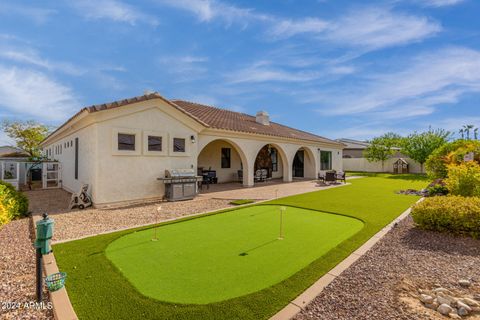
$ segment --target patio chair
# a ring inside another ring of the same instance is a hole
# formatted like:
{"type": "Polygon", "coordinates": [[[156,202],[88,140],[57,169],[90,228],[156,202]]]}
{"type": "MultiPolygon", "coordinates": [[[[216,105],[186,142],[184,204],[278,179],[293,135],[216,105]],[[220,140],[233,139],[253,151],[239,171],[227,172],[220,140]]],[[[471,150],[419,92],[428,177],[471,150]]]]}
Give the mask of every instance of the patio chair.
{"type": "Polygon", "coordinates": [[[318,178],[319,182],[325,183],[325,178],[326,180],[325,173],[320,172],[319,174],[318,172],[318,178]]]}
{"type": "Polygon", "coordinates": [[[341,171],[337,172],[336,171],[335,178],[336,180],[343,181],[345,184],[346,182],[346,173],[341,171]]]}
{"type": "Polygon", "coordinates": [[[333,171],[327,171],[325,174],[325,182],[327,183],[336,182],[336,173],[333,171]]]}
{"type": "Polygon", "coordinates": [[[237,173],[238,182],[243,182],[243,170],[238,170],[237,173]]]}
{"type": "Polygon", "coordinates": [[[265,181],[264,178],[264,176],[261,169],[259,169],[255,172],[254,181],[257,182],[265,181]]]}
{"type": "Polygon", "coordinates": [[[266,169],[261,169],[262,180],[265,181],[267,181],[268,175],[268,170],[266,169]]]}

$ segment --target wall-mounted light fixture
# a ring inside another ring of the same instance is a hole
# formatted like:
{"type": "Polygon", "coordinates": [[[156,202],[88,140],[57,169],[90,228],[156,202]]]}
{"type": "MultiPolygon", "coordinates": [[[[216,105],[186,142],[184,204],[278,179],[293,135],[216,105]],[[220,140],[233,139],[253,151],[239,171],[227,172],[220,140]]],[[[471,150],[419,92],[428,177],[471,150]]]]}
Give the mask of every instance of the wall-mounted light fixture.
{"type": "Polygon", "coordinates": [[[190,136],[191,142],[191,143],[195,143],[196,142],[195,137],[196,136],[192,135],[190,136]]]}

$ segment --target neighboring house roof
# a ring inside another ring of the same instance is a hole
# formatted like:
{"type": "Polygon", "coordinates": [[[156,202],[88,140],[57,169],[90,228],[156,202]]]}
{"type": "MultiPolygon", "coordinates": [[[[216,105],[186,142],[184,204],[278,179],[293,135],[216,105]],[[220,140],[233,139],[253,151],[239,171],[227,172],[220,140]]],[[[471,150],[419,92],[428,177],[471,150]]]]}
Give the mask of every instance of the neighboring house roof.
{"type": "Polygon", "coordinates": [[[364,141],[349,139],[341,138],[343,139],[338,139],[336,140],[343,143],[346,145],[345,149],[365,149],[370,145],[368,142],[364,141]]]}
{"type": "Polygon", "coordinates": [[[3,158],[19,158],[26,157],[30,156],[26,152],[19,148],[11,146],[0,146],[0,157],[3,158]]]}
{"type": "Polygon", "coordinates": [[[236,112],[228,110],[187,101],[179,100],[170,100],[176,105],[183,109],[189,114],[202,121],[212,128],[242,132],[260,134],[295,139],[309,140],[318,142],[337,143],[336,141],[332,140],[300,130],[289,127],[270,121],[270,125],[264,125],[256,122],[256,117],[248,114],[236,112]]]}
{"type": "MultiPolygon", "coordinates": [[[[370,143],[366,141],[365,141],[350,139],[341,138],[336,140],[343,143],[347,146],[343,149],[345,150],[352,149],[365,149],[369,147],[370,145],[370,143]]],[[[393,150],[401,150],[401,148],[397,147],[392,147],[393,150]]]]}
{"type": "Polygon", "coordinates": [[[160,99],[168,104],[206,127],[211,128],[242,132],[289,138],[336,144],[341,146],[341,142],[325,138],[320,136],[272,122],[268,125],[263,125],[256,122],[255,116],[191,102],[180,100],[169,100],[163,97],[159,93],[155,92],[149,94],[102,104],[94,105],[83,108],[48,136],[44,141],[64,127],[83,112],[93,113],[117,108],[148,100],[156,99],[160,99]]]}

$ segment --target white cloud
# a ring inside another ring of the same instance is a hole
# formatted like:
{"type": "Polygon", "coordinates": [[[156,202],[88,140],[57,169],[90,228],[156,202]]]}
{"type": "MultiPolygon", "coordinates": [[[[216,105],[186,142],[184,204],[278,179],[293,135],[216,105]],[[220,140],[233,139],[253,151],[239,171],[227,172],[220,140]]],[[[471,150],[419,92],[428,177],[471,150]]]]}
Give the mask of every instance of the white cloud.
{"type": "Polygon", "coordinates": [[[21,48],[7,45],[5,46],[0,46],[0,58],[6,59],[15,62],[25,64],[29,64],[34,66],[43,68],[47,69],[51,71],[60,71],[72,75],[78,76],[83,74],[85,71],[77,67],[70,63],[58,61],[50,61],[41,57],[39,53],[35,50],[31,48],[27,48],[23,47],[21,48]]]}
{"type": "Polygon", "coordinates": [[[159,58],[158,62],[162,69],[175,76],[175,82],[183,82],[188,81],[197,80],[207,72],[208,68],[203,64],[208,61],[207,57],[188,55],[184,56],[168,56],[159,58]]]}
{"type": "Polygon", "coordinates": [[[272,66],[270,62],[266,61],[261,61],[242,69],[229,73],[226,77],[230,83],[243,83],[250,82],[248,83],[273,81],[292,82],[302,82],[314,80],[320,76],[319,72],[315,71],[293,71],[280,68],[281,67],[272,66]]]}
{"type": "Polygon", "coordinates": [[[87,18],[96,20],[99,19],[107,19],[118,22],[124,22],[133,25],[140,21],[142,22],[146,22],[153,25],[157,25],[158,23],[157,19],[140,11],[136,8],[130,5],[117,0],[76,0],[71,3],[79,12],[87,18]]]}
{"type": "Polygon", "coordinates": [[[213,0],[156,0],[160,3],[168,6],[187,11],[193,14],[202,22],[210,22],[216,19],[222,20],[228,24],[236,23],[240,23],[244,26],[250,22],[255,20],[259,21],[272,19],[269,15],[259,14],[252,9],[242,8],[219,1],[213,0]]]}
{"type": "Polygon", "coordinates": [[[320,33],[326,30],[329,25],[329,22],[316,18],[309,17],[299,20],[290,20],[286,19],[277,21],[273,26],[267,33],[275,38],[288,38],[299,34],[310,33],[320,33]]]}
{"type": "Polygon", "coordinates": [[[440,24],[424,17],[394,12],[390,9],[386,8],[367,8],[353,11],[351,11],[337,20],[331,22],[327,31],[321,35],[321,39],[347,47],[354,47],[363,48],[370,50],[405,44],[422,40],[435,34],[442,30],[440,24]]]}
{"type": "Polygon", "coordinates": [[[480,52],[466,48],[456,47],[449,47],[429,53],[422,54],[413,60],[406,63],[406,67],[402,70],[395,72],[378,74],[369,78],[366,85],[359,85],[350,91],[324,93],[320,95],[311,94],[306,102],[323,103],[331,107],[327,110],[318,110],[324,114],[335,115],[358,114],[372,112],[386,111],[396,108],[400,109],[406,106],[419,107],[419,115],[433,112],[431,108],[443,104],[451,104],[457,102],[464,94],[480,92],[480,52]]]}
{"type": "Polygon", "coordinates": [[[42,73],[26,69],[2,66],[0,64],[0,106],[11,111],[13,114],[22,115],[26,117],[32,117],[41,121],[43,120],[54,121],[64,120],[75,111],[79,109],[79,104],[70,88],[55,81],[42,73]]]}
{"type": "Polygon", "coordinates": [[[28,18],[32,20],[36,23],[41,24],[45,23],[51,16],[57,13],[57,11],[52,9],[48,9],[35,7],[28,5],[23,5],[16,3],[11,3],[5,2],[0,4],[0,15],[13,15],[22,16],[28,18]]]}
{"type": "Polygon", "coordinates": [[[464,1],[465,0],[425,0],[421,1],[426,5],[429,6],[438,7],[455,5],[460,3],[464,1]]]}

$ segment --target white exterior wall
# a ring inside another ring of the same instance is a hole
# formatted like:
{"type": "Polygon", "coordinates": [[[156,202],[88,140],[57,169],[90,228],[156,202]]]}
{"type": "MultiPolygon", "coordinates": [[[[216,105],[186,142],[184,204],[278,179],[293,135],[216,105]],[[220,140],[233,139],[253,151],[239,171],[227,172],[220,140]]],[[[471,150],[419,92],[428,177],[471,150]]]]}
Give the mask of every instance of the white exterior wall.
{"type": "MultiPolygon", "coordinates": [[[[394,158],[390,158],[384,162],[384,169],[382,170],[382,162],[370,162],[365,158],[347,158],[343,159],[343,166],[346,171],[376,172],[393,172],[393,163],[399,159],[395,157],[394,158]]],[[[420,164],[409,158],[404,158],[409,164],[409,173],[422,173],[420,164]]]]}
{"type": "Polygon", "coordinates": [[[44,147],[45,150],[50,149],[52,153],[48,160],[54,160],[58,161],[62,164],[61,171],[61,182],[63,188],[70,192],[78,192],[83,184],[89,184],[89,189],[92,195],[95,200],[95,179],[97,155],[97,129],[95,124],[81,129],[51,144],[44,147]],[[78,179],[75,179],[75,138],[78,138],[79,143],[78,162],[78,179]],[[67,141],[69,146],[66,147],[67,141]]]}
{"type": "Polygon", "coordinates": [[[145,199],[162,198],[165,191],[163,182],[156,179],[164,176],[166,169],[185,168],[194,168],[196,173],[197,144],[191,142],[190,136],[193,135],[197,141],[198,137],[196,132],[172,117],[155,108],[131,114],[127,117],[121,117],[98,123],[98,140],[97,168],[96,203],[98,204],[145,199]],[[136,151],[127,151],[122,154],[116,154],[117,147],[115,143],[116,131],[127,133],[131,130],[141,137],[136,144],[136,151]],[[164,155],[145,154],[144,149],[145,144],[144,137],[149,133],[163,135],[162,148],[166,151],[164,155]],[[178,138],[184,138],[186,143],[186,153],[173,153],[173,137],[178,138]]]}

